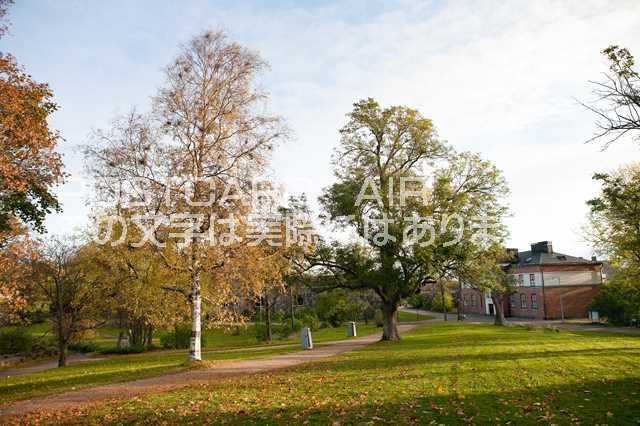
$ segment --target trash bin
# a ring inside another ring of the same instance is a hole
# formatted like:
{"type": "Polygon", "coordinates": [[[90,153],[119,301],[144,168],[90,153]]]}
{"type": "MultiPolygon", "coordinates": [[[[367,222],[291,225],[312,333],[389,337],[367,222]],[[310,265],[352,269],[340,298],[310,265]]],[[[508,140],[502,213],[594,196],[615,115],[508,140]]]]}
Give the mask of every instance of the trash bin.
{"type": "Polygon", "coordinates": [[[313,349],[313,343],[312,338],[311,331],[309,327],[303,327],[301,331],[301,344],[303,349],[308,350],[313,349]]]}
{"type": "Polygon", "coordinates": [[[352,321],[347,323],[347,336],[350,337],[355,337],[357,336],[356,323],[352,321]]]}

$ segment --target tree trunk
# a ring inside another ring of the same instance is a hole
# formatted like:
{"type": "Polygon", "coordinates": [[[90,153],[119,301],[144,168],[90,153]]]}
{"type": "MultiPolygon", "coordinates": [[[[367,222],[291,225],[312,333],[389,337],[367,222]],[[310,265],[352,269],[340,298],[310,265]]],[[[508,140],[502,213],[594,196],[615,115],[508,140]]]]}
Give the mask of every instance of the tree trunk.
{"type": "Polygon", "coordinates": [[[290,305],[291,325],[291,330],[294,330],[295,326],[295,312],[294,303],[293,288],[291,287],[289,288],[290,292],[290,305]]]}
{"type": "Polygon", "coordinates": [[[458,293],[457,314],[457,320],[459,321],[463,321],[463,308],[462,287],[462,282],[459,278],[458,281],[458,293]]]}
{"type": "Polygon", "coordinates": [[[397,302],[383,302],[382,313],[383,311],[383,331],[382,340],[399,340],[400,336],[397,327],[397,302]]]}
{"type": "Polygon", "coordinates": [[[268,295],[265,294],[265,309],[266,317],[265,315],[266,333],[266,338],[267,342],[272,342],[272,331],[271,310],[271,304],[269,300],[268,295]]]}
{"type": "Polygon", "coordinates": [[[148,347],[152,346],[153,340],[153,327],[151,326],[149,326],[147,330],[147,335],[146,344],[148,347]]]}
{"type": "Polygon", "coordinates": [[[66,366],[67,362],[67,342],[62,339],[60,339],[58,347],[59,351],[58,362],[58,367],[62,367],[66,366]]]}
{"type": "Polygon", "coordinates": [[[201,350],[201,309],[200,274],[198,270],[192,274],[192,292],[190,296],[192,320],[192,332],[190,342],[190,346],[189,361],[199,361],[202,359],[201,350]]]}
{"type": "Polygon", "coordinates": [[[441,285],[440,287],[441,293],[441,297],[443,313],[444,321],[448,321],[447,311],[445,293],[445,289],[444,285],[441,285]]]}
{"type": "Polygon", "coordinates": [[[494,306],[495,312],[494,325],[504,325],[505,321],[501,295],[493,292],[492,291],[491,296],[494,306]]]}

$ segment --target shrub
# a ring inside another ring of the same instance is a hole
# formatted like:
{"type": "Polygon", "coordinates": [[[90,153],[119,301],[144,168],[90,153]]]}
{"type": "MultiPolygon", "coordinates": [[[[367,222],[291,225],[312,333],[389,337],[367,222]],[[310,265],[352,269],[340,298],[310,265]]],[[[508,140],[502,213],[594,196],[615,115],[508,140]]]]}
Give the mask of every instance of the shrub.
{"type": "Polygon", "coordinates": [[[589,307],[592,310],[598,311],[600,317],[605,318],[611,323],[617,325],[628,325],[632,319],[640,319],[640,287],[636,283],[625,280],[623,276],[616,276],[610,282],[601,286],[600,290],[589,307]]]}
{"type": "MultiPolygon", "coordinates": [[[[184,324],[175,326],[172,331],[165,333],[160,336],[160,340],[161,346],[165,348],[182,349],[186,349],[190,348],[191,336],[191,326],[184,324]]],[[[203,332],[201,334],[201,346],[206,347],[206,338],[203,332]]]]}
{"type": "Polygon", "coordinates": [[[422,293],[420,293],[415,295],[408,298],[407,302],[409,306],[415,309],[429,309],[431,306],[431,301],[429,297],[422,293]]]}
{"type": "Polygon", "coordinates": [[[316,313],[312,310],[308,308],[305,308],[298,313],[298,316],[303,327],[309,327],[313,331],[317,331],[320,327],[320,321],[316,313]]]}
{"type": "Polygon", "coordinates": [[[94,342],[80,341],[82,342],[71,343],[73,344],[69,345],[69,349],[76,352],[85,353],[97,352],[100,349],[96,343],[94,342]]]}
{"type": "Polygon", "coordinates": [[[25,352],[31,352],[34,342],[33,338],[24,327],[13,327],[4,331],[0,332],[0,353],[5,354],[11,354],[25,352]]]}
{"type": "Polygon", "coordinates": [[[141,345],[132,345],[134,346],[124,347],[118,348],[117,346],[101,350],[100,353],[105,354],[117,354],[121,355],[142,353],[148,351],[158,349],[158,347],[154,345],[149,346],[141,345]]]}
{"type": "Polygon", "coordinates": [[[318,296],[315,301],[315,306],[318,318],[323,322],[333,327],[337,327],[344,323],[348,319],[349,309],[346,292],[342,289],[339,289],[323,293],[318,296]]]}

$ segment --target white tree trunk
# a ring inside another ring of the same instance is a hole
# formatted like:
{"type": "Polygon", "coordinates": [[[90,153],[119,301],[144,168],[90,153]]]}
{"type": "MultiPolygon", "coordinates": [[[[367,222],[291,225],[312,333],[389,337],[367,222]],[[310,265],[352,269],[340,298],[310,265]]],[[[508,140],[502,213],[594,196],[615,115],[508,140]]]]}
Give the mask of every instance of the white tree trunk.
{"type": "Polygon", "coordinates": [[[199,273],[196,273],[193,278],[191,299],[192,317],[192,333],[190,343],[190,348],[189,361],[199,361],[202,359],[201,350],[201,303],[200,280],[199,273]]]}

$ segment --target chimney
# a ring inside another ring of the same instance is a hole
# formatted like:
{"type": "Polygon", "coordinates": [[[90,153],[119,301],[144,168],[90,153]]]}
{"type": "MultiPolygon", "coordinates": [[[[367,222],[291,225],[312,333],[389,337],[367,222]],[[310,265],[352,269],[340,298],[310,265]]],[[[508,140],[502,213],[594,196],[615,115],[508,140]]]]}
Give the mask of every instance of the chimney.
{"type": "Polygon", "coordinates": [[[531,251],[534,253],[544,253],[553,254],[552,242],[550,241],[541,241],[543,242],[532,243],[531,246],[531,251]]]}

